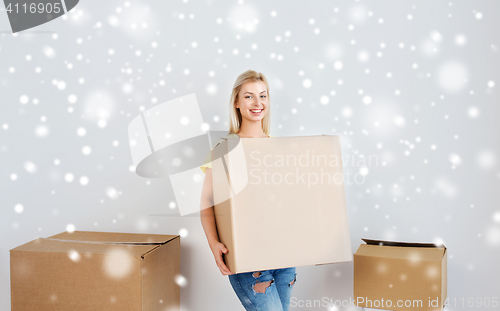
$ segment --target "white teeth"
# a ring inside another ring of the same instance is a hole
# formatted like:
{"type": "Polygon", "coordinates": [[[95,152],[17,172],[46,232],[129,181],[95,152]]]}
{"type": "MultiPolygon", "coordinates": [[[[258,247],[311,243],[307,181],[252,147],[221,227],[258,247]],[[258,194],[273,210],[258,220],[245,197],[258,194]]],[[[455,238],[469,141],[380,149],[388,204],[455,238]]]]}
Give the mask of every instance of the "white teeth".
{"type": "Polygon", "coordinates": [[[250,110],[253,112],[259,112],[263,110],[261,109],[259,110],[250,110]]]}

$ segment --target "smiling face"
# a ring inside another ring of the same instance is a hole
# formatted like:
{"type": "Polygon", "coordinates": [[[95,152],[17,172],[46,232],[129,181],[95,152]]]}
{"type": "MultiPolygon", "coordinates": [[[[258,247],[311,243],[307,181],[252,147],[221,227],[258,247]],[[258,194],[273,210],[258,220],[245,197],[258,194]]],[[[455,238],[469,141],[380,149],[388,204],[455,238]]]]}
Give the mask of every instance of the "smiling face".
{"type": "Polygon", "coordinates": [[[263,81],[257,81],[253,82],[248,82],[243,84],[241,88],[239,93],[237,102],[235,106],[239,109],[243,119],[254,122],[262,120],[266,114],[268,109],[268,97],[266,85],[263,81]]]}

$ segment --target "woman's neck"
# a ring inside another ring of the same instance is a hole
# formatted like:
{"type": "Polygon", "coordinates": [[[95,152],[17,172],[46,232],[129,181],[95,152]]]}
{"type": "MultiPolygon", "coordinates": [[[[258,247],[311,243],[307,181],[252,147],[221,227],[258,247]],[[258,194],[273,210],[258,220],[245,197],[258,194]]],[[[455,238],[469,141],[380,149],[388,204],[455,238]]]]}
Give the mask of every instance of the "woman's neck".
{"type": "Polygon", "coordinates": [[[265,134],[262,129],[261,122],[253,122],[255,123],[248,124],[244,122],[237,133],[236,134],[241,138],[254,138],[267,137],[269,136],[265,134]]]}
{"type": "Polygon", "coordinates": [[[263,133],[262,135],[256,136],[249,136],[245,135],[240,132],[237,132],[236,135],[237,135],[241,138],[265,138],[269,137],[269,136],[263,133]]]}

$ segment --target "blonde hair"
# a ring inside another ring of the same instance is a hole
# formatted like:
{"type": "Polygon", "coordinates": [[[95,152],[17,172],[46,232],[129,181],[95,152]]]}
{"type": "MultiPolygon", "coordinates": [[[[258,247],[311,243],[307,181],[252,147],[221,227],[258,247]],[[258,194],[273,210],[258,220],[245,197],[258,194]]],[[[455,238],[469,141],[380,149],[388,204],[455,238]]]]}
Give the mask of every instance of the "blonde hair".
{"type": "Polygon", "coordinates": [[[238,76],[233,86],[232,92],[230,97],[229,114],[230,124],[229,133],[236,133],[239,131],[242,121],[242,116],[240,110],[235,107],[241,88],[244,83],[248,82],[263,81],[267,89],[268,106],[268,110],[261,122],[263,132],[267,135],[270,135],[270,119],[271,107],[269,85],[266,77],[261,73],[251,70],[247,70],[238,76]]]}

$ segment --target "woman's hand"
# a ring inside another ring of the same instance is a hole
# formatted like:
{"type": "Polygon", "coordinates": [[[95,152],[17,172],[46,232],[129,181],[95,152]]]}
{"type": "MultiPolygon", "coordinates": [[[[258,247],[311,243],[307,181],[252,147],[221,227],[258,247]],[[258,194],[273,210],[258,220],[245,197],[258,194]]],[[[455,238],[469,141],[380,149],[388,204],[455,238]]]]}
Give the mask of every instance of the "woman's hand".
{"type": "Polygon", "coordinates": [[[220,242],[215,242],[210,245],[211,249],[215,259],[217,265],[223,275],[229,275],[234,274],[228,268],[225,264],[222,257],[222,254],[226,254],[228,251],[224,244],[220,242]]]}

